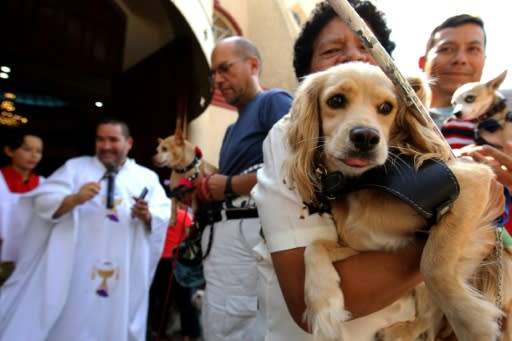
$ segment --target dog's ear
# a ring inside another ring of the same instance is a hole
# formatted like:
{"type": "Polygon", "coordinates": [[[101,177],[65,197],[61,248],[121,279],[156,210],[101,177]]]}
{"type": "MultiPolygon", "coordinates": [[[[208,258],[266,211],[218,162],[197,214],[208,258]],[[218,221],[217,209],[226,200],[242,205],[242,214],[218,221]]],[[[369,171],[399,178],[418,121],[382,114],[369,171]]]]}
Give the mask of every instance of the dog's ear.
{"type": "Polygon", "coordinates": [[[430,104],[431,96],[431,89],[429,85],[426,77],[421,75],[413,76],[407,77],[407,80],[413,89],[420,100],[427,108],[430,104]]]}
{"type": "Polygon", "coordinates": [[[174,135],[176,144],[179,146],[183,145],[185,143],[184,141],[184,137],[183,132],[181,128],[176,128],[175,133],[174,135]]]}
{"type": "Polygon", "coordinates": [[[505,69],[500,75],[495,78],[491,80],[486,83],[487,86],[495,91],[498,89],[505,79],[507,74],[507,70],[505,69]]]}
{"type": "Polygon", "coordinates": [[[433,158],[439,159],[446,162],[451,156],[451,149],[444,139],[440,134],[434,124],[427,121],[427,125],[422,124],[417,118],[417,114],[411,112],[404,102],[399,100],[400,107],[397,114],[391,134],[390,143],[391,147],[396,147],[404,154],[414,156],[418,167],[425,160],[433,158]]]}
{"type": "MultiPolygon", "coordinates": [[[[413,113],[400,98],[398,102],[399,107],[391,134],[390,142],[391,146],[396,147],[403,153],[415,157],[419,166],[426,159],[435,158],[447,161],[451,156],[451,151],[444,139],[439,133],[432,120],[425,118],[426,125],[421,123],[416,116],[420,113],[413,113]]],[[[420,75],[416,77],[408,77],[409,82],[415,91],[422,103],[428,104],[430,96],[430,88],[426,79],[420,75]]]]}
{"type": "Polygon", "coordinates": [[[164,140],[162,138],[157,138],[157,143],[159,144],[164,140]]]}
{"type": "Polygon", "coordinates": [[[291,155],[284,165],[287,169],[288,179],[291,186],[296,187],[303,200],[307,202],[316,202],[315,189],[319,184],[314,184],[315,172],[316,151],[318,150],[321,118],[320,115],[320,96],[323,89],[323,85],[326,77],[324,73],[317,73],[309,76],[304,79],[296,92],[295,97],[290,112],[290,122],[287,134],[288,141],[291,148],[291,155]]]}

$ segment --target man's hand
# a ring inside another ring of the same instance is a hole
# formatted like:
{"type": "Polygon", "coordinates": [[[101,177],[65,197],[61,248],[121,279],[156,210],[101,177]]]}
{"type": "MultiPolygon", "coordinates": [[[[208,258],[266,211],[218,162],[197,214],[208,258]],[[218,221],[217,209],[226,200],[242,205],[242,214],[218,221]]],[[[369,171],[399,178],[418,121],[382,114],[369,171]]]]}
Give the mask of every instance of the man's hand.
{"type": "Polygon", "coordinates": [[[91,182],[83,184],[79,190],[79,192],[74,195],[75,203],[78,205],[82,204],[90,200],[96,196],[100,191],[101,187],[99,183],[97,182],[91,182]]]}
{"type": "Polygon", "coordinates": [[[131,209],[131,213],[132,217],[141,219],[144,222],[148,225],[150,225],[152,216],[149,210],[148,202],[145,200],[134,197],[135,203],[132,207],[131,209]]]}
{"type": "Polygon", "coordinates": [[[208,186],[211,194],[212,194],[214,201],[221,201],[225,199],[224,193],[226,186],[227,176],[218,174],[213,174],[210,178],[208,182],[208,186]]]}
{"type": "Polygon", "coordinates": [[[472,145],[460,149],[461,156],[468,156],[474,159],[475,161],[489,165],[494,171],[499,182],[509,189],[512,189],[512,143],[507,142],[504,147],[503,151],[491,146],[487,145],[476,146],[472,145]]]}
{"type": "Polygon", "coordinates": [[[96,196],[100,191],[101,185],[97,182],[88,182],[81,186],[77,193],[71,194],[65,197],[59,207],[55,212],[52,217],[56,219],[69,212],[77,206],[82,204],[90,200],[96,196]]]}

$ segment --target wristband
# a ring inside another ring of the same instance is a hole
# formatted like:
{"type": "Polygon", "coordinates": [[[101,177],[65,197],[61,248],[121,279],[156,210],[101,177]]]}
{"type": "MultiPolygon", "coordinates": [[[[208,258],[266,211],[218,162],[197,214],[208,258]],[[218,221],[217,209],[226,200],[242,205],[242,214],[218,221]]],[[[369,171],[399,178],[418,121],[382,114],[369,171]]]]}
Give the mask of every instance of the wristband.
{"type": "Polygon", "coordinates": [[[211,176],[215,174],[212,173],[203,177],[199,177],[195,182],[196,189],[198,198],[203,202],[208,203],[213,202],[214,198],[209,188],[208,182],[211,176]]]}
{"type": "Polygon", "coordinates": [[[224,193],[225,199],[232,199],[238,196],[237,195],[233,190],[232,187],[232,176],[227,176],[224,193]]]}

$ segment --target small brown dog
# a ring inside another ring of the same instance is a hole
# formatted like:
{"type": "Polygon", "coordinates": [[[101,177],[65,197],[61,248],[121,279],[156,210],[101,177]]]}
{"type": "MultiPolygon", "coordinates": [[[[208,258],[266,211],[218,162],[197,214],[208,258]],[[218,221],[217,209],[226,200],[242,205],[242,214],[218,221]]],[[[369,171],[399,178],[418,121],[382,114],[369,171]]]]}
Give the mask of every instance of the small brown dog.
{"type": "Polygon", "coordinates": [[[184,138],[183,133],[180,129],[176,129],[176,133],[164,139],[158,138],[157,153],[152,157],[153,163],[156,167],[167,167],[171,169],[171,173],[169,186],[171,194],[172,206],[170,225],[176,224],[176,211],[178,201],[182,202],[188,206],[192,207],[193,212],[196,212],[198,208],[198,202],[194,188],[194,180],[201,176],[212,174],[217,172],[217,168],[202,159],[202,154],[199,148],[194,146],[184,138]]]}
{"type": "MultiPolygon", "coordinates": [[[[428,331],[431,340],[437,335],[439,321],[445,316],[459,340],[496,340],[500,332],[498,320],[509,313],[512,300],[512,272],[509,255],[500,270],[505,277],[502,295],[503,310],[494,303],[497,294],[495,254],[496,236],[493,220],[503,212],[504,196],[496,196],[490,189],[496,176],[487,165],[453,159],[449,147],[436,131],[432,122],[421,123],[399,99],[394,85],[378,67],[356,62],[340,65],[311,75],[303,81],[297,92],[291,110],[288,138],[291,148],[291,156],[286,162],[288,174],[287,183],[297,190],[304,201],[318,207],[323,205],[317,194],[325,191],[324,174],[339,174],[346,179],[346,191],[339,196],[321,197],[329,200],[330,211],[336,224],[339,242],[317,240],[305,248],[305,316],[315,336],[330,340],[341,340],[339,329],[341,324],[350,318],[350,312],[345,310],[343,293],[339,285],[340,279],[332,263],[358,252],[373,250],[395,250],[413,242],[417,231],[428,225],[429,218],[411,203],[377,187],[350,188],[370,172],[384,168],[376,180],[387,179],[388,167],[399,167],[407,157],[411,160],[413,173],[440,161],[448,166],[447,178],[456,179],[458,195],[439,211],[439,218],[434,220],[422,256],[420,269],[425,283],[416,288],[417,316],[415,320],[393,325],[378,333],[380,340],[415,340],[418,335],[428,331]]],[[[422,198],[439,191],[440,187],[425,187],[410,195],[422,198]]],[[[512,319],[508,318],[504,333],[508,337],[511,332],[512,319]]],[[[405,187],[416,189],[413,183],[406,181],[405,187]]],[[[401,179],[407,175],[399,172],[395,178],[401,179]]],[[[418,177],[411,176],[415,183],[418,177]]]]}
{"type": "Polygon", "coordinates": [[[490,144],[502,150],[506,141],[512,141],[512,116],[509,112],[505,97],[497,90],[505,79],[507,74],[507,69],[498,76],[486,82],[475,82],[467,83],[459,87],[454,93],[452,97],[452,104],[454,108],[454,116],[460,119],[472,121],[479,123],[477,143],[481,144],[490,144]]]}

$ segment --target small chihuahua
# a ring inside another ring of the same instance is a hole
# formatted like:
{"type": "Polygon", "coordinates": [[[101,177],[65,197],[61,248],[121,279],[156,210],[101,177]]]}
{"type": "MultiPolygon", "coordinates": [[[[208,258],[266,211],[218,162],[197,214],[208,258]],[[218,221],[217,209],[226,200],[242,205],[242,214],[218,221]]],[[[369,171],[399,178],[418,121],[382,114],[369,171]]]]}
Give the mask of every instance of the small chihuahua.
{"type": "Polygon", "coordinates": [[[459,119],[478,122],[477,144],[489,144],[502,149],[505,142],[512,139],[512,114],[509,113],[505,97],[497,90],[506,77],[507,71],[505,70],[499,76],[486,82],[473,82],[467,83],[459,87],[454,93],[452,99],[452,104],[454,108],[454,115],[459,119]]]}
{"type": "Polygon", "coordinates": [[[218,172],[217,168],[206,161],[202,160],[202,154],[199,148],[194,146],[184,138],[183,133],[181,129],[176,129],[175,134],[163,139],[158,137],[157,153],[152,157],[153,163],[156,167],[167,167],[172,170],[170,178],[169,188],[171,193],[172,207],[170,225],[176,224],[176,216],[177,202],[179,201],[191,206],[195,213],[198,207],[198,202],[194,190],[194,180],[200,176],[218,172]]]}

